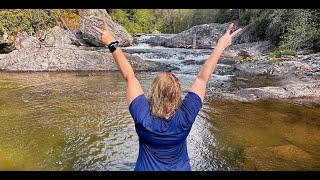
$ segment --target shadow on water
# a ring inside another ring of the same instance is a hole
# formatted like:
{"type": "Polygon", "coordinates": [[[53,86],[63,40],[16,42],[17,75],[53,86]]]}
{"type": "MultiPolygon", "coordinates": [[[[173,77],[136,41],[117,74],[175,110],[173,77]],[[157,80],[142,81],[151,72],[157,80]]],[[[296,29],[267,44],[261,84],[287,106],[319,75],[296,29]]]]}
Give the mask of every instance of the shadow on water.
{"type": "MultiPolygon", "coordinates": [[[[138,153],[138,139],[125,99],[125,84],[120,73],[89,73],[85,74],[73,73],[0,73],[0,170],[133,170],[138,153]]],[[[262,101],[250,103],[244,103],[233,101],[227,101],[207,98],[188,138],[188,148],[193,170],[320,170],[320,113],[319,108],[310,107],[275,101],[262,101]]],[[[146,93],[156,73],[141,73],[137,74],[146,93]]],[[[185,93],[195,77],[178,74],[185,93]]],[[[249,86],[243,78],[239,86],[249,86]]]]}

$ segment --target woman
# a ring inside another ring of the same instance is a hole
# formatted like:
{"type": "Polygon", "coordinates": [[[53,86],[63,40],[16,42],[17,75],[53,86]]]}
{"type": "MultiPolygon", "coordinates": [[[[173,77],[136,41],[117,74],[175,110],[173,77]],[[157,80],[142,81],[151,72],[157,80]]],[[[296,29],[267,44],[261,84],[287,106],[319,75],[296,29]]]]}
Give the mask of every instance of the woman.
{"type": "Polygon", "coordinates": [[[109,30],[105,21],[103,21],[104,30],[94,27],[101,35],[103,43],[107,44],[115,59],[119,69],[126,80],[126,97],[130,112],[135,124],[136,131],[139,137],[139,153],[135,168],[136,171],[147,171],[151,170],[162,171],[172,170],[177,171],[191,171],[189,156],[188,156],[186,139],[189,133],[199,111],[200,111],[205,94],[208,81],[213,72],[218,61],[225,48],[231,44],[232,37],[236,35],[241,29],[231,33],[234,24],[231,24],[224,35],[219,40],[210,57],[204,64],[185,98],[182,101],[182,90],[178,79],[171,73],[159,73],[153,81],[149,91],[148,98],[145,97],[143,90],[139,82],[135,76],[133,69],[120,48],[116,46],[117,42],[109,30]]]}

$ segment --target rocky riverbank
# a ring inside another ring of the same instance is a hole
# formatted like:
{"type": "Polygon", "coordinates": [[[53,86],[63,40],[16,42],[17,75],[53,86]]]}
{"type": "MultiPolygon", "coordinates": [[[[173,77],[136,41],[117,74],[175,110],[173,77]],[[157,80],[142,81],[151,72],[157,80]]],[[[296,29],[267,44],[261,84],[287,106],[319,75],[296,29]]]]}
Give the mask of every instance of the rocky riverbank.
{"type": "MultiPolygon", "coordinates": [[[[71,46],[57,47],[29,48],[25,48],[18,50],[14,51],[6,56],[3,60],[0,60],[0,67],[6,67],[1,70],[10,71],[80,71],[117,71],[118,69],[113,57],[112,54],[103,50],[95,48],[80,48],[75,46],[69,45],[71,46]]],[[[169,70],[174,68],[160,63],[145,61],[137,56],[132,55],[127,53],[125,54],[135,71],[150,71],[169,70]]]]}
{"type": "MultiPolygon", "coordinates": [[[[262,99],[295,99],[302,103],[301,98],[310,98],[310,101],[320,104],[319,97],[320,99],[320,52],[315,54],[305,55],[301,55],[297,57],[283,58],[273,58],[266,56],[259,57],[253,60],[253,62],[244,62],[240,63],[238,62],[233,64],[233,74],[235,77],[248,77],[252,76],[261,77],[269,77],[273,79],[273,84],[269,85],[254,87],[243,87],[236,89],[230,90],[230,88],[220,88],[220,92],[213,93],[213,96],[226,99],[233,99],[245,102],[262,99]]],[[[250,81],[250,78],[243,78],[242,81],[250,81]]]]}
{"type": "MultiPolygon", "coordinates": [[[[56,26],[51,29],[41,32],[39,36],[30,36],[25,32],[18,33],[13,43],[9,43],[7,35],[3,34],[0,40],[1,47],[3,47],[1,52],[6,52],[9,54],[0,54],[0,70],[5,71],[88,71],[114,71],[118,70],[111,53],[107,49],[103,43],[99,34],[91,27],[94,25],[103,29],[101,20],[106,19],[108,25],[115,37],[120,42],[119,46],[131,46],[133,42],[132,36],[120,25],[113,21],[106,11],[107,10],[86,10],[83,14],[79,22],[79,28],[74,34],[71,30],[56,26]]],[[[158,63],[146,61],[134,55],[126,54],[135,71],[150,71],[169,70],[174,69],[168,65],[165,65],[159,62],[158,63]]]]}
{"type": "MultiPolygon", "coordinates": [[[[30,36],[24,32],[17,34],[14,44],[10,44],[5,33],[0,36],[1,52],[12,52],[5,54],[0,54],[0,70],[7,71],[114,71],[118,70],[113,58],[102,42],[99,34],[91,29],[92,24],[102,28],[101,19],[107,19],[108,25],[120,43],[135,71],[173,71],[186,74],[196,75],[202,65],[209,56],[218,39],[225,31],[227,24],[220,24],[214,23],[195,26],[178,34],[159,34],[143,35],[138,38],[134,38],[121,26],[113,21],[105,10],[86,10],[79,22],[79,29],[74,33],[67,29],[57,26],[44,32],[39,36],[30,36]],[[138,45],[145,44],[150,48],[132,48],[133,44],[138,45]],[[159,59],[154,61],[151,59],[159,59]]],[[[233,45],[226,49],[214,73],[218,75],[231,77],[231,81],[216,81],[208,86],[208,94],[216,98],[233,99],[245,102],[262,99],[301,99],[298,101],[309,99],[314,102],[319,102],[320,94],[320,53],[304,55],[281,57],[270,57],[269,54],[274,48],[271,42],[267,41],[251,42],[248,32],[235,37],[233,45]]]]}

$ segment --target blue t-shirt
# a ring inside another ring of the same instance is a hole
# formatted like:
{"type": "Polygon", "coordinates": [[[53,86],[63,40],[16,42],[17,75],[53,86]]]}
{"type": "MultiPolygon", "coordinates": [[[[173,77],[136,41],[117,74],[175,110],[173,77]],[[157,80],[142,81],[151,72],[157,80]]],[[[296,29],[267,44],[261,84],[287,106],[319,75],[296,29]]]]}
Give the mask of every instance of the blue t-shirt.
{"type": "Polygon", "coordinates": [[[129,107],[129,110],[134,120],[135,126],[139,139],[139,153],[135,168],[135,171],[166,171],[170,170],[177,171],[191,171],[189,155],[188,156],[186,139],[189,133],[198,113],[202,106],[201,98],[196,94],[192,92],[188,92],[188,93],[183,100],[181,105],[173,116],[168,119],[167,120],[155,117],[151,113],[151,108],[149,102],[143,94],[135,98],[131,103],[129,107]]]}

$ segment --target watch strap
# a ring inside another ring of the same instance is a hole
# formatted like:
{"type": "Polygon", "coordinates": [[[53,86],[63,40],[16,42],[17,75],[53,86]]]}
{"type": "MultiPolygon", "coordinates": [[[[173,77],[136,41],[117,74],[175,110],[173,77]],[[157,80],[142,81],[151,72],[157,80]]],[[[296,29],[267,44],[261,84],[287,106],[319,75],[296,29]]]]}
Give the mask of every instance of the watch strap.
{"type": "Polygon", "coordinates": [[[109,49],[111,53],[115,51],[118,46],[119,42],[120,41],[113,41],[115,42],[111,42],[108,46],[109,49]]]}

